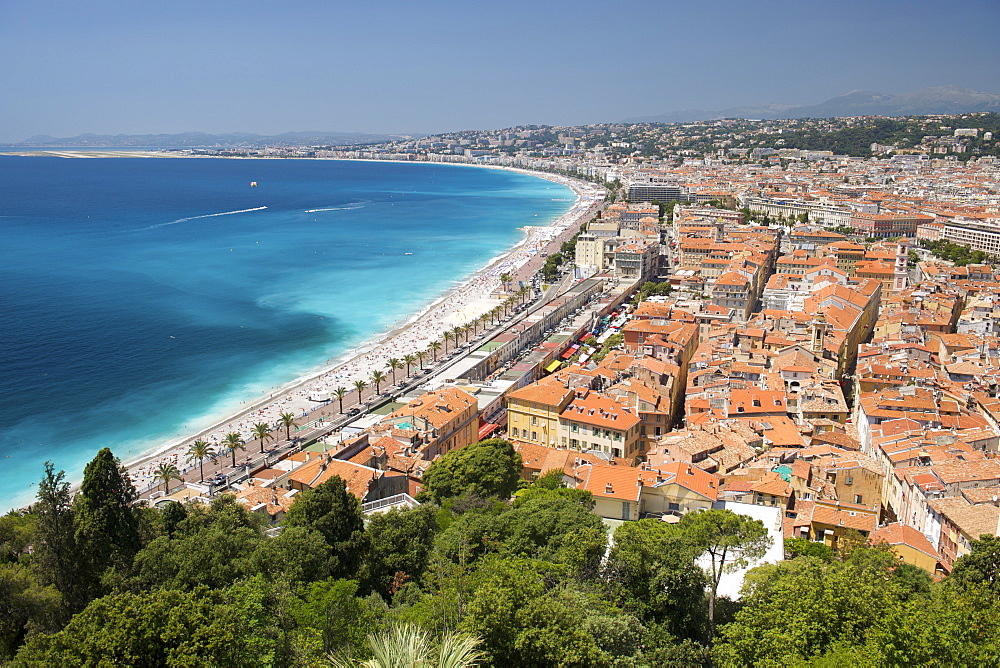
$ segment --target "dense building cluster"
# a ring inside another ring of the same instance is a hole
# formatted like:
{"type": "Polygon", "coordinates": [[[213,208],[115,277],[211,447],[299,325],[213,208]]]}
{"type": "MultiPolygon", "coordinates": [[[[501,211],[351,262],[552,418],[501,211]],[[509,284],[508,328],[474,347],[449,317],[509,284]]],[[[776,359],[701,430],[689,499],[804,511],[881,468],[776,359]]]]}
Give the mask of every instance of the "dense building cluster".
{"type": "MultiPolygon", "coordinates": [[[[527,338],[511,329],[483,346],[473,366],[409,399],[433,410],[402,408],[322,454],[297,454],[308,467],[276,475],[283,489],[305,489],[335,475],[362,482],[350,488],[365,502],[418,492],[421,474],[438,455],[504,430],[522,456],[525,478],[561,469],[566,485],[593,493],[596,513],[609,520],[681,516],[697,508],[760,506],[771,510],[784,538],[803,538],[835,547],[847,537],[890,541],[903,558],[933,573],[945,574],[981,533],[998,534],[1000,483],[997,390],[1000,274],[993,266],[939,261],[922,244],[951,240],[988,252],[1000,248],[1000,166],[989,156],[961,162],[934,150],[867,159],[818,151],[727,148],[688,158],[681,152],[662,160],[620,152],[635,145],[638,128],[526,128],[496,133],[463,133],[415,142],[397,157],[467,161],[563,171],[606,182],[621,200],[612,202],[580,232],[570,259],[581,293],[527,338]],[[541,156],[547,141],[576,148],[541,156]],[[619,131],[632,139],[616,143],[619,131]]],[[[751,125],[710,123],[712,141],[744,142],[751,125]]],[[[953,135],[960,142],[972,136],[967,128],[953,135]]],[[[695,127],[672,129],[690,139],[695,127]]]]}

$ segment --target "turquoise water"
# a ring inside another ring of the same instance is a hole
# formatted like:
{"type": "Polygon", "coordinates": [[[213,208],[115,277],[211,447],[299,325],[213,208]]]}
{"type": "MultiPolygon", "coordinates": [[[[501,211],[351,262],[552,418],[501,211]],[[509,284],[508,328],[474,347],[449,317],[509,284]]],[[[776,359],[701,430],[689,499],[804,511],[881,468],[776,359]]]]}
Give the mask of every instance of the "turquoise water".
{"type": "Polygon", "coordinates": [[[211,424],[216,419],[329,361],[412,315],[520,239],[520,226],[545,224],[570,209],[574,196],[566,187],[528,175],[472,167],[307,160],[145,159],[67,159],[0,156],[0,225],[5,253],[1,264],[0,397],[0,508],[28,503],[47,459],[76,479],[96,450],[107,445],[123,460],[211,424]]]}

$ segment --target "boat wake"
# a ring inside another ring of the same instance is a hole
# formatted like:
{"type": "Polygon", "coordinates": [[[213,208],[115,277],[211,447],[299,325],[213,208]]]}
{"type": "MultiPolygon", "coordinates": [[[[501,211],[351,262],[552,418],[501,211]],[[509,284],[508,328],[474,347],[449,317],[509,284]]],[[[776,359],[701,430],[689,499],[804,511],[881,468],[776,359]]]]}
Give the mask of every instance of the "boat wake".
{"type": "Polygon", "coordinates": [[[364,207],[364,203],[355,203],[349,205],[336,207],[311,209],[303,211],[306,213],[311,213],[333,211],[350,210],[354,210],[359,209],[364,207]]]}
{"type": "Polygon", "coordinates": [[[253,212],[267,209],[267,206],[261,206],[261,207],[232,211],[208,214],[196,216],[187,217],[168,222],[160,223],[144,228],[137,231],[143,231],[177,224],[193,220],[207,218],[253,212]]]}

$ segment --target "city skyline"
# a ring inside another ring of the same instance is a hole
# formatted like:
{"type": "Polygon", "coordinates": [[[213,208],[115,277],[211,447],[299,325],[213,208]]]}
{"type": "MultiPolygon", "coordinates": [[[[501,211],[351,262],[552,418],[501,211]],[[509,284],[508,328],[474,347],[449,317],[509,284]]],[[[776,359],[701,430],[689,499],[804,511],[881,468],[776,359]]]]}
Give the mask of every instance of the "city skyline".
{"type": "Polygon", "coordinates": [[[945,6],[929,2],[839,3],[835,6],[772,1],[750,5],[726,1],[706,6],[636,1],[611,6],[595,2],[511,3],[491,7],[442,2],[411,4],[392,2],[347,6],[303,2],[293,10],[259,2],[176,3],[141,7],[112,0],[86,6],[55,0],[44,5],[15,1],[0,7],[0,53],[9,65],[0,75],[4,96],[0,103],[0,141],[21,141],[33,135],[253,132],[267,134],[304,130],[381,133],[429,133],[530,124],[583,125],[694,108],[709,109],[768,104],[809,105],[858,89],[897,94],[928,86],[952,85],[1000,94],[992,64],[1000,57],[1000,44],[993,38],[1000,14],[995,3],[967,0],[945,6]],[[961,48],[951,38],[960,24],[961,48]]]}

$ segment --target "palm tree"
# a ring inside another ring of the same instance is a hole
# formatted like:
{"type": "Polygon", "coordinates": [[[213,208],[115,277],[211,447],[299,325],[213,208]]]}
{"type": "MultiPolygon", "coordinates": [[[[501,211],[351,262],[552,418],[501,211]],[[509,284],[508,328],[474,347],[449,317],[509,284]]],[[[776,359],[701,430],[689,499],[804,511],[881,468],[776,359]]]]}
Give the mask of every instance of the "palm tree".
{"type": "Polygon", "coordinates": [[[260,452],[263,453],[265,444],[266,441],[274,438],[271,427],[265,423],[261,422],[253,425],[252,430],[253,435],[260,440],[260,452]]]}
{"type": "Polygon", "coordinates": [[[395,376],[395,371],[403,366],[403,363],[399,359],[395,358],[390,358],[387,363],[388,368],[390,368],[392,373],[392,380],[394,385],[396,383],[395,376]]]}
{"type": "Polygon", "coordinates": [[[404,355],[403,360],[406,366],[406,373],[408,377],[410,374],[410,370],[412,366],[417,359],[417,357],[413,354],[408,353],[404,355]]]}
{"type": "Polygon", "coordinates": [[[336,397],[339,403],[339,412],[343,415],[343,400],[348,392],[346,388],[342,387],[337,387],[332,393],[334,397],[336,397]]]}
{"type": "Polygon", "coordinates": [[[462,326],[457,324],[452,330],[453,337],[457,348],[460,344],[460,338],[462,335],[462,326]]]}
{"type": "Polygon", "coordinates": [[[442,345],[440,341],[436,340],[430,343],[429,347],[432,351],[433,355],[433,359],[436,363],[437,355],[438,351],[441,349],[442,345]]]}
{"type": "Polygon", "coordinates": [[[176,465],[171,462],[163,462],[158,465],[153,474],[154,479],[164,482],[164,494],[169,494],[169,481],[173,479],[182,479],[179,470],[176,465]]]}
{"type": "Polygon", "coordinates": [[[422,369],[424,367],[427,355],[427,351],[421,350],[415,353],[418,360],[422,369]]]}
{"type": "Polygon", "coordinates": [[[428,634],[415,625],[405,624],[396,626],[385,632],[368,634],[366,642],[374,658],[364,661],[331,654],[327,655],[333,668],[361,667],[366,668],[425,667],[434,666],[448,668],[472,668],[480,663],[484,655],[477,649],[481,642],[480,638],[463,633],[447,632],[436,646],[428,634]]]}
{"type": "Polygon", "coordinates": [[[447,355],[447,347],[448,341],[452,339],[453,337],[451,330],[447,330],[443,332],[442,337],[444,341],[444,354],[447,355]]]}
{"type": "Polygon", "coordinates": [[[203,461],[205,458],[212,457],[216,454],[213,446],[207,442],[199,439],[191,444],[186,454],[189,462],[198,460],[200,468],[200,479],[204,481],[203,461]]]}
{"type": "Polygon", "coordinates": [[[372,383],[375,387],[375,393],[376,395],[380,394],[380,383],[386,380],[386,376],[381,370],[377,370],[372,373],[371,378],[372,383]]]}
{"type": "Polygon", "coordinates": [[[280,414],[279,413],[277,426],[283,427],[286,432],[286,440],[290,440],[290,429],[296,425],[294,414],[286,411],[280,414]]]}
{"type": "Polygon", "coordinates": [[[362,402],[362,396],[363,390],[367,387],[367,383],[363,380],[358,380],[354,382],[354,386],[358,393],[358,404],[360,405],[362,402]]]}
{"type": "Polygon", "coordinates": [[[469,334],[474,331],[475,327],[472,323],[467,323],[462,326],[462,331],[464,334],[466,343],[470,342],[469,341],[469,334]]]}
{"type": "Polygon", "coordinates": [[[242,440],[241,435],[237,432],[229,432],[224,438],[224,443],[228,446],[231,451],[232,457],[232,464],[235,469],[236,466],[236,449],[245,449],[245,445],[242,440]]]}
{"type": "Polygon", "coordinates": [[[507,289],[507,284],[510,282],[512,277],[510,273],[501,273],[500,279],[505,293],[507,289]]]}

